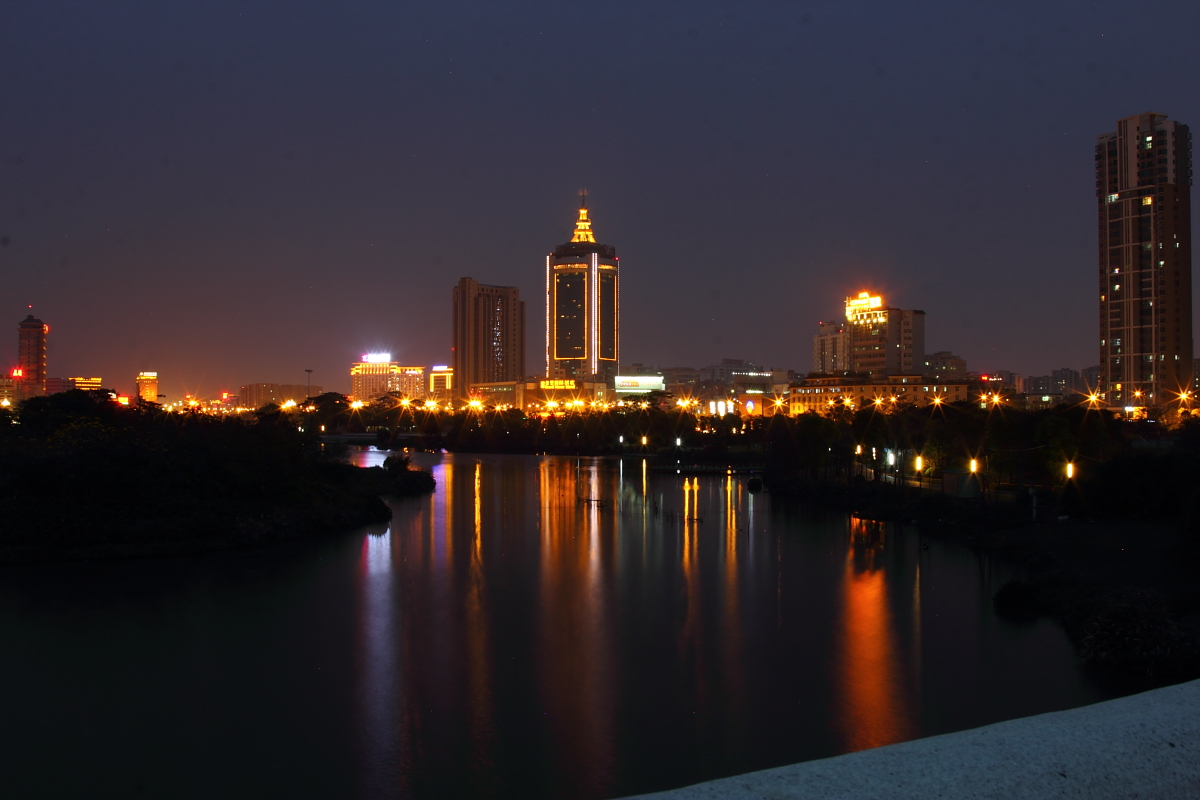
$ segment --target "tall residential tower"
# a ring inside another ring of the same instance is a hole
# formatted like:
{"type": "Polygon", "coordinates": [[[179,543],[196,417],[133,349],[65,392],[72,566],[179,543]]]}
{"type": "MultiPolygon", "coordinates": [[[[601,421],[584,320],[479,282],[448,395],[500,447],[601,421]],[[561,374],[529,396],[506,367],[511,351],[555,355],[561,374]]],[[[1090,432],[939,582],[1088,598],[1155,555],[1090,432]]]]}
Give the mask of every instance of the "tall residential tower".
{"type": "Polygon", "coordinates": [[[453,395],[457,398],[469,397],[471,385],[482,383],[518,381],[525,377],[525,303],[519,299],[518,288],[512,287],[483,285],[470,278],[462,278],[452,291],[453,309],[453,395]]]}
{"type": "Polygon", "coordinates": [[[28,397],[45,395],[45,383],[47,372],[47,355],[46,340],[49,327],[31,314],[19,324],[18,373],[14,371],[13,377],[20,377],[23,397],[28,397]]]}
{"type": "Polygon", "coordinates": [[[616,375],[619,362],[619,263],[613,246],[596,243],[586,205],[586,191],[581,191],[581,205],[571,241],[559,246],[546,259],[546,376],[551,379],[594,380],[608,382],[616,375]]]}
{"type": "Polygon", "coordinates": [[[1095,152],[1099,237],[1099,271],[1101,388],[1108,403],[1115,406],[1167,405],[1191,386],[1193,369],[1190,206],[1191,166],[1191,135],[1188,126],[1168,120],[1164,114],[1147,113],[1118,120],[1117,131],[1099,136],[1095,152]]]}

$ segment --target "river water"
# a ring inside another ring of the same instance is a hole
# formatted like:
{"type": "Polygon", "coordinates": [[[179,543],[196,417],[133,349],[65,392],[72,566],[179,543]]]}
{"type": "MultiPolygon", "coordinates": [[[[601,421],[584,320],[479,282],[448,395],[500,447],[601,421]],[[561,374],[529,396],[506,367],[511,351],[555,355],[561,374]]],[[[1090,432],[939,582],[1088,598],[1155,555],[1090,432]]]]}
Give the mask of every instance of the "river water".
{"type": "MultiPolygon", "coordinates": [[[[1091,703],[1133,690],[1085,669],[1053,622],[1009,623],[993,614],[990,596],[1009,576],[1001,565],[962,546],[923,541],[916,528],[864,522],[751,495],[739,475],[681,476],[630,460],[419,454],[413,459],[436,473],[435,495],[395,503],[392,524],[308,541],[187,558],[0,566],[1,774],[10,797],[462,797],[603,798],[663,788],[1091,703]]],[[[353,455],[362,464],[380,463],[384,454],[369,450],[353,455]]]]}

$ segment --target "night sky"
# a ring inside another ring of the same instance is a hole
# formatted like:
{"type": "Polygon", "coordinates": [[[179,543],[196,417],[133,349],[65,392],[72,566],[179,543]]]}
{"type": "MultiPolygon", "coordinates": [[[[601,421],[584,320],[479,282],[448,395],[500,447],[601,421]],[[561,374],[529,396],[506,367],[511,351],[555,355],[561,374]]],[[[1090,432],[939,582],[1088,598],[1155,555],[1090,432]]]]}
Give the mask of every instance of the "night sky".
{"type": "Polygon", "coordinates": [[[1093,144],[1118,118],[1152,110],[1200,128],[1200,3],[677,3],[117,2],[0,3],[0,309],[0,359],[16,362],[16,326],[28,309],[50,324],[49,375],[100,375],[112,387],[131,392],[138,370],[158,370],[166,395],[212,394],[250,382],[313,383],[348,392],[348,364],[368,350],[387,350],[409,364],[450,362],[450,290],[460,277],[519,287],[527,305],[527,370],[543,369],[544,255],[570,237],[579,187],[587,187],[598,240],[615,246],[622,262],[622,362],[698,367],[728,356],[808,371],[816,322],[840,316],[845,295],[866,287],[884,292],[890,305],[927,311],[927,350],[955,350],[975,370],[1008,369],[1032,375],[1098,362],[1093,144]]]}

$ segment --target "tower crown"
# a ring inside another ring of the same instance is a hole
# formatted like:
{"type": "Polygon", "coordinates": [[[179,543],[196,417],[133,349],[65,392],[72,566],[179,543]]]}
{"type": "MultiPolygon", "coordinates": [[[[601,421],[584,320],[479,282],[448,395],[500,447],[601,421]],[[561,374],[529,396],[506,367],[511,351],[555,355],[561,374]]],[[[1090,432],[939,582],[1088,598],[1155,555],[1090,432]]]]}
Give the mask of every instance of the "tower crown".
{"type": "Polygon", "coordinates": [[[591,227],[591,222],[588,218],[588,211],[584,205],[579,210],[579,217],[575,224],[575,229],[574,234],[571,240],[572,243],[596,243],[591,227]]]}

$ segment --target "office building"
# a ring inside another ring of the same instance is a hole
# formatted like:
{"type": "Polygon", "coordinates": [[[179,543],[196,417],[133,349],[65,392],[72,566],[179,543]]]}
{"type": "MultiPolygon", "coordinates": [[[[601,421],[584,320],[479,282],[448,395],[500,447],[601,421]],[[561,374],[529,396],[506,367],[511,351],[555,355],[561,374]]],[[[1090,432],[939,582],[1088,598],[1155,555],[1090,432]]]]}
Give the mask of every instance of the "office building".
{"type": "Polygon", "coordinates": [[[47,396],[73,390],[75,388],[74,381],[69,378],[57,378],[47,377],[45,380],[45,393],[47,396]]]}
{"type": "Polygon", "coordinates": [[[428,375],[428,383],[427,396],[437,400],[447,400],[455,396],[455,370],[451,367],[444,365],[431,366],[428,375]]]}
{"type": "MultiPolygon", "coordinates": [[[[237,395],[232,395],[236,400],[237,407],[257,410],[269,404],[281,405],[290,401],[299,404],[309,397],[310,387],[303,384],[296,385],[267,383],[256,383],[241,386],[237,395]]],[[[322,387],[314,385],[311,389],[311,396],[316,397],[323,393],[322,387]]],[[[227,397],[224,402],[229,402],[227,397]]]]}
{"type": "Polygon", "coordinates": [[[940,379],[953,380],[966,380],[968,373],[966,360],[948,351],[938,351],[934,353],[925,355],[923,374],[940,379]]]}
{"type": "Polygon", "coordinates": [[[49,328],[42,320],[34,318],[31,314],[19,324],[18,368],[13,372],[12,378],[19,378],[19,394],[23,397],[41,396],[45,394],[45,385],[47,361],[46,341],[49,328]]]}
{"type": "Polygon", "coordinates": [[[391,360],[391,353],[371,353],[363,355],[362,360],[353,364],[350,371],[351,381],[351,399],[365,402],[370,401],[388,394],[394,394],[408,398],[425,398],[424,378],[425,366],[405,366],[391,360]]]}
{"type": "Polygon", "coordinates": [[[138,399],[144,402],[154,403],[158,403],[158,377],[157,372],[147,372],[143,371],[138,374],[136,379],[137,395],[138,399]]]}
{"type": "Polygon", "coordinates": [[[818,322],[818,332],[812,340],[813,361],[812,372],[820,374],[841,374],[851,370],[849,326],[848,320],[833,320],[818,322]]]}
{"type": "Polygon", "coordinates": [[[925,340],[925,312],[918,310],[903,310],[886,306],[883,297],[861,291],[857,296],[846,298],[845,314],[849,329],[850,365],[849,371],[875,377],[897,374],[918,374],[922,372],[925,340]]]}
{"type": "Polygon", "coordinates": [[[1098,286],[1100,322],[1101,389],[1109,406],[1165,406],[1191,385],[1193,368],[1190,187],[1192,182],[1191,135],[1188,126],[1167,119],[1164,114],[1146,113],[1118,120],[1116,131],[1099,136],[1095,151],[1099,245],[1098,286]]]}
{"type": "Polygon", "coordinates": [[[549,379],[556,379],[610,383],[619,368],[619,264],[614,247],[596,242],[586,206],[586,192],[581,192],[582,200],[571,241],[556,248],[553,254],[546,256],[546,374],[549,379]]]}
{"type": "Polygon", "coordinates": [[[74,389],[85,390],[98,390],[102,388],[102,379],[99,377],[84,377],[80,376],[67,379],[72,382],[74,389]]]}
{"type": "Polygon", "coordinates": [[[467,398],[472,384],[516,381],[525,377],[525,303],[519,299],[517,287],[483,285],[471,278],[462,278],[452,291],[453,309],[453,373],[458,376],[457,389],[452,390],[456,397],[467,398]]]}

